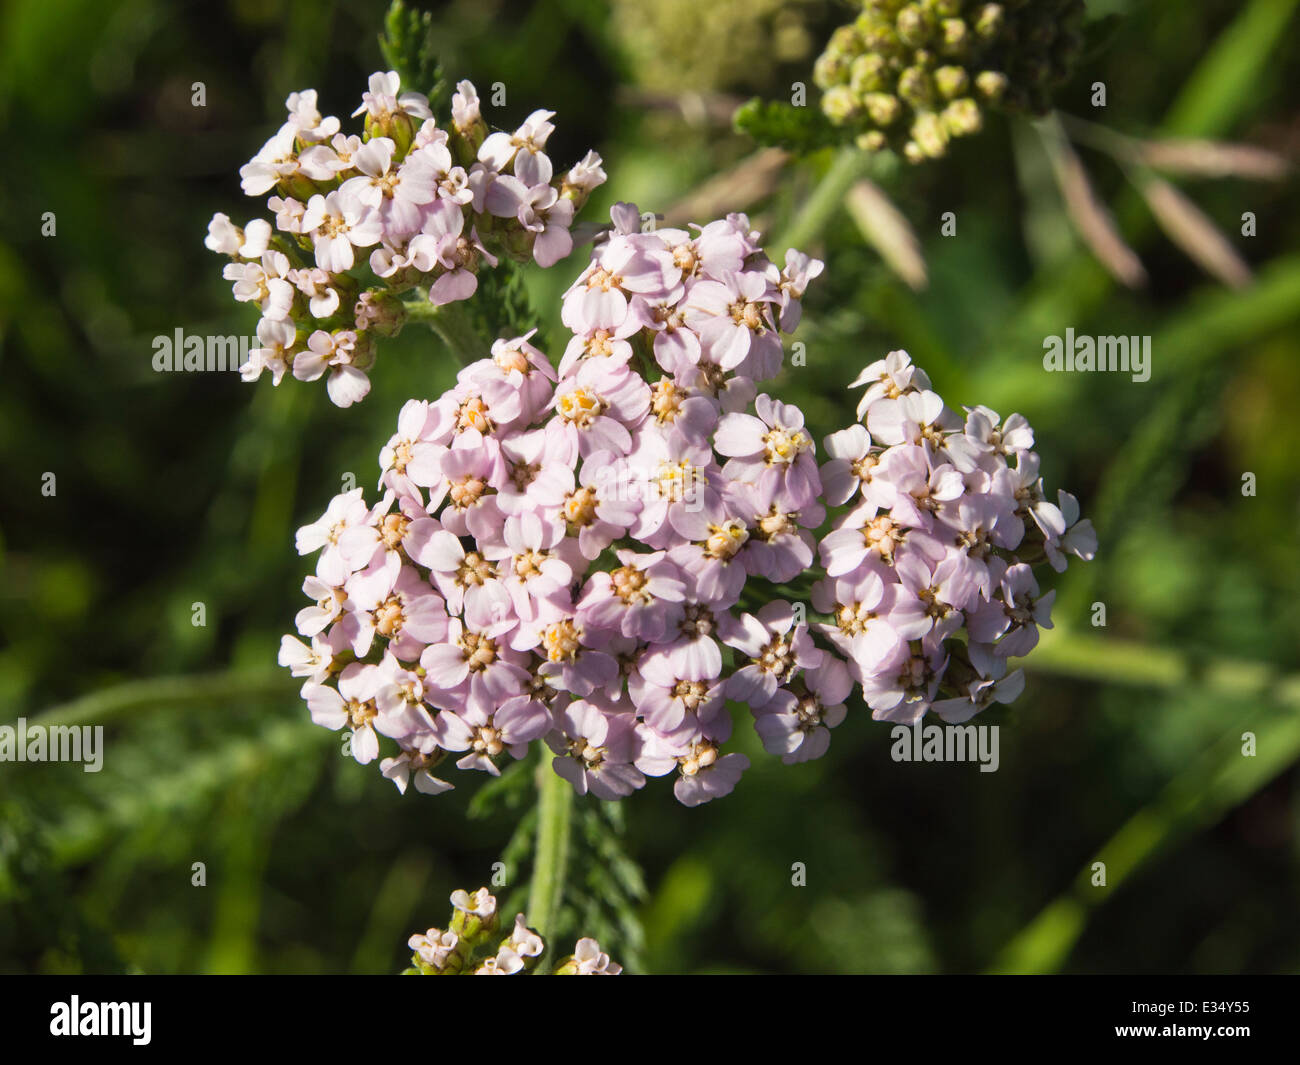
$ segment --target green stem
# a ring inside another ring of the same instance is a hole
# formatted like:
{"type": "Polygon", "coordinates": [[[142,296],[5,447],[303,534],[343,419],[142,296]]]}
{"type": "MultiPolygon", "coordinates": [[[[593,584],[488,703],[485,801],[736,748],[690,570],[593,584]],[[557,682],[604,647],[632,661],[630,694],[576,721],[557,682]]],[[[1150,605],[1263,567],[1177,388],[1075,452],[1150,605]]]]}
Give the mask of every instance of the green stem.
{"type": "Polygon", "coordinates": [[[486,357],[490,354],[490,347],[477,332],[464,304],[459,302],[436,306],[423,299],[404,303],[408,321],[427,325],[439,338],[462,366],[486,357]]]}
{"type": "Polygon", "coordinates": [[[1195,655],[1172,649],[1057,629],[1044,632],[1039,643],[1023,662],[1027,671],[1095,681],[1106,685],[1127,685],[1172,690],[1194,687],[1228,696],[1235,700],[1262,699],[1285,706],[1300,707],[1300,674],[1287,674],[1274,664],[1251,660],[1195,655]]]}
{"type": "Polygon", "coordinates": [[[840,150],[828,169],[784,231],[768,244],[774,259],[790,248],[806,250],[805,246],[815,242],[830,225],[842,205],[848,191],[855,181],[868,174],[875,164],[872,154],[851,147],[840,150]]]}
{"type": "Polygon", "coordinates": [[[549,759],[543,758],[537,769],[538,803],[537,841],[527,911],[530,926],[548,940],[552,935],[564,889],[570,845],[573,792],[570,784],[552,770],[549,759]]]}
{"type": "Polygon", "coordinates": [[[1091,912],[1111,897],[1142,865],[1196,831],[1211,826],[1294,764],[1300,753],[1300,723],[1293,710],[1245,701],[1222,736],[1203,754],[1169,780],[1152,801],[1138,810],[1095,852],[1068,889],[1036,915],[1001,951],[989,971],[1001,973],[1055,973],[1064,966],[1086,927],[1091,912]],[[1244,731],[1258,734],[1258,751],[1253,757],[1243,756],[1244,731]],[[1096,861],[1105,862],[1105,884],[1094,882],[1096,861]]]}
{"type": "Polygon", "coordinates": [[[1082,868],[1072,885],[1034,917],[1001,951],[989,971],[1008,973],[1059,972],[1085,931],[1090,914],[1147,862],[1197,830],[1214,823],[1293,764],[1300,755],[1300,674],[1287,674],[1273,664],[1239,659],[1194,657],[1174,650],[1055,630],[1047,634],[1026,660],[1028,670],[1112,685],[1125,684],[1175,691],[1197,688],[1221,695],[1227,708],[1224,731],[1206,751],[1171,778],[1155,797],[1123,823],[1082,868]],[[1245,732],[1258,734],[1258,751],[1251,757],[1244,756],[1245,732]],[[1105,863],[1105,884],[1094,883],[1094,861],[1105,863]]]}

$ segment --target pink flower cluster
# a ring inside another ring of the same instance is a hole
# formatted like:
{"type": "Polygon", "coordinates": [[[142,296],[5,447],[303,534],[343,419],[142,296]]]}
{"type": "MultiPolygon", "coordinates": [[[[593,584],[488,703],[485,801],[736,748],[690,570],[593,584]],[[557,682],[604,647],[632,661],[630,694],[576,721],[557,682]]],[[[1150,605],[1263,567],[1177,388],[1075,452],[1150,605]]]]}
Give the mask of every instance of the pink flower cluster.
{"type": "MultiPolygon", "coordinates": [[[[484,887],[475,892],[451,891],[451,920],[446,929],[434,928],[417,933],[406,941],[411,953],[411,965],[406,973],[426,977],[512,977],[537,974],[537,966],[546,950],[546,941],[529,927],[524,914],[515,914],[515,923],[504,939],[500,939],[500,917],[495,899],[484,887]]],[[[548,975],[555,977],[618,977],[624,968],[602,951],[601,944],[587,936],[577,941],[572,953],[555,964],[548,975]]]]}
{"type": "Polygon", "coordinates": [[[756,390],[782,363],[781,329],[794,329],[804,288],[822,265],[790,251],[784,272],[767,259],[743,215],[695,229],[640,232],[636,208],[618,205],[613,228],[565,297],[563,316],[575,333],[556,369],[526,336],[495,343],[491,357],[469,365],[440,400],[407,402],[381,459],[383,498],[368,507],[359,489],[336,497],[321,520],[298,531],[299,552],[321,551],[297,625],[312,646],[286,636],[280,660],[306,679],[303,692],[315,721],[332,728],[352,727],[352,751],[362,763],[378,758],[380,734],[396,741],[401,751],[381,764],[397,785],[435,793],[450,786],[429,771],[451,753],[460,768],[498,773],[503,754],[521,758],[538,738],[551,746],[555,770],[582,792],[610,799],[628,795],[651,777],[677,772],[675,795],[690,806],[731,791],[749,760],[720,752],[732,729],[726,698],[781,706],[790,695],[777,689],[805,670],[812,692],[847,695],[847,668],[824,657],[791,604],[770,603],[753,615],[737,608],[749,579],[786,582],[802,574],[816,554],[813,531],[824,519],[814,447],[799,411],[756,390]]]}
{"type": "Polygon", "coordinates": [[[565,174],[557,174],[545,151],[553,112],[537,110],[513,133],[488,131],[473,84],[462,80],[452,100],[450,127],[440,128],[423,94],[401,91],[397,73],[374,73],[355,116],[366,115],[361,135],[343,133],[339,118],[320,115],[315,90],[293,93],[287,98],[288,120],[240,171],[245,194],[267,199],[275,224],[261,217],[240,228],[221,212],[210,222],[206,246],[233,259],[223,270],[238,300],[259,306],[258,345],[240,371],[251,382],[267,370],[277,386],[287,373],[307,382],[326,377],[330,399],[344,408],[367,395],[376,337],[394,333],[405,315],[396,294],[419,288],[435,306],[467,299],[476,291],[478,269],[496,265],[501,254],[549,267],[572,251],[571,221],[592,190],[606,179],[598,154],[592,152],[565,174]]]}
{"type": "MultiPolygon", "coordinates": [[[[484,887],[472,893],[458,889],[451,894],[452,915],[446,930],[435,927],[409,937],[408,945],[412,951],[410,975],[535,975],[546,948],[545,939],[529,927],[524,913],[517,914],[513,927],[504,938],[500,938],[500,917],[496,898],[484,887]]],[[[573,953],[553,964],[550,975],[620,975],[623,967],[603,952],[595,938],[585,937],[577,941],[573,953]]]]}
{"type": "Polygon", "coordinates": [[[1041,593],[1033,568],[1046,560],[1057,572],[1065,568],[1065,553],[1091,560],[1098,544],[1091,522],[1080,519],[1077,499],[1062,490],[1055,504],[1044,496],[1032,429],[1020,414],[1003,420],[987,407],[967,408],[964,419],[948,409],[904,351],[866,367],[853,386],[868,386],[857,411],[862,423],[830,436],[825,445],[832,458],[822,470],[827,504],[855,503],[818,546],[826,576],[813,589],[813,605],[831,618],[817,628],[845,659],[876,719],[914,724],[930,709],[950,723],[964,722],[993,702],[1009,703],[1023,690],[1023,671],[1008,671],[1007,659],[1026,655],[1037,644],[1039,627],[1049,627],[1055,591],[1041,593]]]}
{"type": "Polygon", "coordinates": [[[498,342],[437,401],[409,401],[380,457],[382,498],[368,506],[359,488],[336,497],[320,520],[298,531],[299,553],[320,552],[297,625],[311,646],[286,635],[279,660],[298,676],[315,722],[352,731],[351,751],[363,764],[380,757],[380,735],[397,744],[380,768],[398,786],[435,794],[452,786],[431,771],[451,756],[459,768],[498,774],[503,757],[523,758],[537,739],[551,748],[554,769],[581,793],[614,800],[673,772],[677,799],[694,806],[730,792],[749,763],[743,753],[722,753],[733,729],[727,700],[747,704],[764,749],[790,763],[821,757],[856,685],[877,719],[914,722],[930,709],[951,722],[1015,697],[1024,679],[1006,660],[1029,652],[1049,617],[1053,594],[1041,595],[1032,567],[1095,552],[1095,536],[1072,497],[1044,498],[1029,425],[979,406],[954,416],[902,351],[865,369],[861,423],[829,437],[821,468],[801,411],[758,389],[782,368],[781,333],[795,329],[805,288],[823,266],[791,249],[782,270],[767,259],[743,214],[689,230],[643,229],[636,208],[621,203],[588,265],[564,296],[563,320],[574,333],[556,367],[525,336],[498,342]],[[853,504],[818,543],[828,508],[853,504]],[[815,615],[790,591],[801,586],[810,593],[815,615]]]}

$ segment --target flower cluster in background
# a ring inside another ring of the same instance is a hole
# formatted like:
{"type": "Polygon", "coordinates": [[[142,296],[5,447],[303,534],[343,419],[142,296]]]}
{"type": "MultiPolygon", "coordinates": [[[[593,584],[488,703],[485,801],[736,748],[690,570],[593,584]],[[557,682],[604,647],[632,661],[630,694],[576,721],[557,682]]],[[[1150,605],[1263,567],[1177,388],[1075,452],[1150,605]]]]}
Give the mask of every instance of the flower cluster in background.
{"type": "Polygon", "coordinates": [[[636,208],[620,203],[589,264],[564,296],[562,318],[573,334],[556,366],[524,336],[498,342],[437,401],[409,401],[380,459],[382,499],[368,506],[359,488],[337,496],[320,520],[298,531],[299,553],[320,552],[297,623],[310,645],[286,635],[280,661],[305,680],[302,693],[317,724],[352,730],[351,752],[363,764],[380,757],[380,735],[398,745],[380,767],[398,786],[435,794],[452,786],[431,772],[443,761],[497,775],[505,755],[521,759],[538,739],[551,748],[554,769],[581,793],[614,800],[672,772],[677,799],[692,806],[729,793],[749,764],[745,754],[721,751],[733,732],[728,700],[747,705],[765,749],[791,763],[824,755],[856,682],[877,719],[916,721],[929,709],[954,722],[1016,695],[1023,677],[1005,661],[1031,649],[1051,607],[1031,573],[1039,561],[1063,567],[1063,551],[1091,557],[1095,539],[1072,498],[1044,499],[1028,425],[977,407],[956,418],[901,351],[867,368],[860,424],[827,438],[830,460],[821,468],[801,411],[758,389],[783,366],[781,335],[797,326],[804,290],[823,265],[791,249],[781,270],[765,256],[745,217],[737,214],[694,230],[643,230],[636,208]],[[855,502],[818,546],[816,535],[831,507],[855,502]],[[791,590],[804,587],[820,619],[791,590]]]}
{"type": "MultiPolygon", "coordinates": [[[[499,917],[496,900],[485,887],[471,893],[459,889],[451,894],[452,914],[446,930],[435,928],[411,936],[407,943],[413,952],[408,975],[534,975],[546,948],[545,940],[536,932],[527,927],[525,914],[517,914],[513,927],[504,938],[499,938],[499,917]]],[[[594,938],[580,938],[571,954],[553,965],[550,975],[620,975],[623,968],[603,953],[594,938]]]]}
{"type": "Polygon", "coordinates": [[[451,124],[440,127],[422,93],[402,92],[396,72],[374,73],[354,117],[365,115],[361,134],[344,133],[339,118],[320,114],[315,89],[290,94],[287,121],[240,171],[245,194],[265,197],[275,223],[259,217],[240,227],[220,213],[210,223],[206,246],[233,259],[223,270],[237,300],[257,304],[262,316],[257,328],[258,345],[240,370],[247,381],[269,372],[276,385],[288,374],[306,382],[325,378],[331,401],[346,407],[367,395],[376,338],[394,334],[406,315],[398,294],[416,289],[436,307],[471,297],[481,266],[495,266],[502,255],[548,267],[572,251],[571,222],[591,191],[605,180],[599,156],[592,152],[566,173],[557,173],[545,150],[552,127],[552,112],[537,110],[514,132],[489,132],[474,85],[462,80],[451,101],[451,124]]]}
{"type": "Polygon", "coordinates": [[[814,67],[814,80],[823,91],[822,108],[831,122],[856,133],[859,146],[872,151],[893,147],[912,162],[943,156],[951,139],[980,131],[986,106],[1040,114],[1049,108],[1052,90],[1066,78],[1082,47],[1083,0],[1005,0],[996,4],[973,0],[860,0],[861,13],[854,21],[837,29],[814,67]]]}

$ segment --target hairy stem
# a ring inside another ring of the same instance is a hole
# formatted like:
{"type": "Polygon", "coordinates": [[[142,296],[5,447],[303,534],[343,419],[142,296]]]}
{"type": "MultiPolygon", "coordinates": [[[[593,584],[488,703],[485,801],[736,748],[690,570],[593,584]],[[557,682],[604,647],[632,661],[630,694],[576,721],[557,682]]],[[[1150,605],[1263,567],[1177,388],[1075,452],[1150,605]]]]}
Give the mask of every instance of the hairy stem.
{"type": "Polygon", "coordinates": [[[462,366],[467,365],[490,354],[490,346],[478,333],[463,303],[459,302],[436,306],[426,300],[418,300],[404,303],[408,321],[426,325],[435,333],[462,366]]]}
{"type": "Polygon", "coordinates": [[[573,804],[573,792],[570,784],[553,771],[547,759],[543,758],[537,769],[538,803],[538,819],[537,838],[527,911],[531,927],[548,940],[552,935],[564,888],[569,853],[573,804]]]}

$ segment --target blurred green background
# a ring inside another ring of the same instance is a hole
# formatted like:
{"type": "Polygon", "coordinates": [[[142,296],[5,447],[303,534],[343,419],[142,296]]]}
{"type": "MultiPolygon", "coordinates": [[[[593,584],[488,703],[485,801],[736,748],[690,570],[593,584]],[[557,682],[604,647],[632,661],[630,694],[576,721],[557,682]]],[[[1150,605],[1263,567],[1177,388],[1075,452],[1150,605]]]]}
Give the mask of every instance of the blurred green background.
{"type": "MultiPolygon", "coordinates": [[[[1028,124],[997,121],[934,165],[876,176],[918,236],[929,287],[904,284],[843,206],[829,155],[775,165],[729,126],[733,105],[751,95],[786,96],[848,10],[821,0],[555,0],[533,3],[432,3],[448,76],[507,86],[509,104],[488,117],[508,127],[541,105],[558,111],[551,155],[564,164],[597,147],[612,177],[583,217],[596,222],[616,199],[680,219],[743,209],[778,242],[791,231],[829,262],[804,314],[808,362],[775,385],[822,435],[853,419],[847,381],[890,348],[907,347],[948,401],[1024,413],[1035,427],[1048,487],[1075,491],[1102,537],[1097,561],[1058,578],[1057,629],[1032,658],[1025,695],[981,720],[1002,725],[1001,769],[892,763],[888,730],[857,705],[821,762],[787,768],[746,742],[756,766],[729,799],[688,811],[656,782],[611,814],[583,800],[565,933],[592,932],[633,971],[902,972],[1294,972],[1300,969],[1300,559],[1300,339],[1300,221],[1293,180],[1164,172],[1252,267],[1254,280],[1231,290],[1192,261],[1210,238],[1184,216],[1159,223],[1112,154],[1080,146],[1079,157],[1149,275],[1140,290],[1117,284],[1076,236],[1042,137],[1028,124]],[[1072,326],[1080,333],[1153,335],[1153,378],[1044,373],[1041,340],[1072,326]],[[1090,886],[1092,862],[1107,862],[1107,887],[1090,886]],[[1257,734],[1257,756],[1242,757],[1242,732],[1257,734]],[[1257,236],[1239,235],[1244,211],[1256,214],[1257,236]],[[807,886],[791,886],[793,863],[805,863],[807,886]],[[1106,627],[1090,624],[1094,602],[1106,604],[1106,627]],[[950,210],[958,235],[939,235],[950,210]]],[[[153,373],[154,335],[252,333],[256,315],[234,301],[202,236],[215,210],[241,221],[261,212],[239,193],[238,168],[279,124],[288,91],[316,86],[325,112],[347,116],[379,60],[380,0],[7,1],[0,24],[0,116],[9,150],[0,177],[0,445],[5,471],[0,517],[0,716],[105,725],[105,769],[0,763],[0,970],[18,972],[396,972],[409,934],[445,920],[450,890],[487,883],[522,812],[519,792],[473,804],[477,777],[437,800],[408,794],[340,755],[337,738],[313,725],[274,655],[301,602],[293,529],[318,515],[349,471],[369,489],[402,400],[441,393],[456,370],[430,337],[411,329],[382,348],[369,399],[341,412],[318,386],[242,384],[235,375],[153,373]],[[207,107],[190,106],[192,82],[206,83],[207,107]],[[208,884],[191,886],[191,863],[202,861],[208,884]],[[41,494],[43,473],[57,474],[57,495],[41,494]]],[[[1115,0],[1091,4],[1086,59],[1057,101],[1061,110],[1131,137],[1227,138],[1293,158],[1300,143],[1300,49],[1295,0],[1115,0]],[[1097,81],[1107,84],[1106,109],[1090,104],[1097,81]]],[[[560,336],[557,296],[581,268],[582,252],[528,282],[552,338],[560,336]]],[[[509,852],[503,894],[517,899],[527,855],[509,852]]]]}

